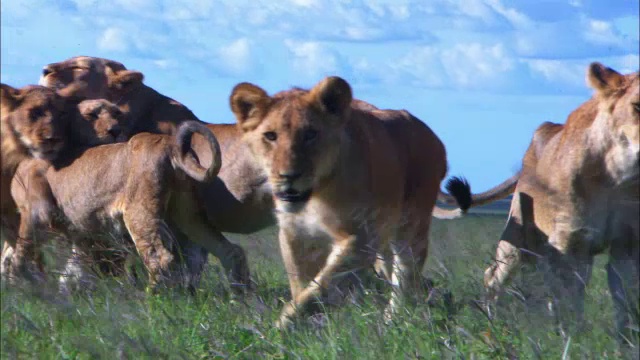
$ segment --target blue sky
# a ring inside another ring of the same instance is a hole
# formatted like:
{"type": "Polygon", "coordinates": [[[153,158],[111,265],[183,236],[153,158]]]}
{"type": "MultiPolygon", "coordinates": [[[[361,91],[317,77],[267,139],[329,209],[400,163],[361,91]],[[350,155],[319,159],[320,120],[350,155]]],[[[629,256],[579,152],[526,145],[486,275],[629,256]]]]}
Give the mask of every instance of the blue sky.
{"type": "Polygon", "coordinates": [[[272,93],[293,86],[311,86],[326,75],[340,75],[351,83],[356,97],[382,108],[406,109],[428,124],[446,144],[451,174],[467,176],[474,191],[483,191],[516,172],[534,129],[544,121],[564,122],[568,113],[592,94],[585,84],[585,68],[592,61],[600,61],[624,73],[639,70],[639,0],[399,0],[377,1],[306,0],[216,0],[12,0],[1,2],[1,81],[16,86],[36,83],[43,65],[77,55],[108,57],[145,73],[147,84],[189,106],[204,122],[234,122],[228,106],[228,93],[236,83],[250,80],[272,93]]]}

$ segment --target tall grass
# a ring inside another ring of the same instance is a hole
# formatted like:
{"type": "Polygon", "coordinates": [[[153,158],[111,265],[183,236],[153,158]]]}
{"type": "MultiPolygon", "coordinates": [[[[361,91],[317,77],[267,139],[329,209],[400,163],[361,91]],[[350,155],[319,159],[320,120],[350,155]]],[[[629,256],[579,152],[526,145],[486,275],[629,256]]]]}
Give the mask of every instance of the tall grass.
{"type": "MultiPolygon", "coordinates": [[[[425,274],[434,280],[439,291],[427,301],[400,313],[391,325],[385,325],[382,319],[383,304],[378,296],[366,296],[363,305],[348,305],[306,318],[291,332],[280,332],[272,326],[284,301],[289,299],[287,279],[281,262],[274,228],[246,237],[231,237],[247,249],[256,286],[255,297],[245,299],[231,295],[216,260],[212,258],[205,277],[196,295],[190,296],[178,291],[168,291],[154,296],[144,294],[140,289],[111,278],[100,280],[94,291],[74,293],[71,298],[61,298],[51,286],[4,288],[1,295],[2,325],[1,358],[82,359],[204,359],[227,358],[253,359],[455,359],[514,358],[525,359],[595,359],[618,358],[622,356],[613,335],[613,310],[606,283],[605,259],[597,259],[586,300],[587,328],[567,342],[555,332],[553,322],[542,309],[541,276],[525,273],[517,278],[499,304],[496,318],[490,321],[477,302],[483,294],[482,279],[484,270],[490,263],[505,219],[501,216],[470,216],[462,220],[435,222],[432,230],[430,252],[425,274]]],[[[637,352],[625,355],[637,358],[637,352]]]]}

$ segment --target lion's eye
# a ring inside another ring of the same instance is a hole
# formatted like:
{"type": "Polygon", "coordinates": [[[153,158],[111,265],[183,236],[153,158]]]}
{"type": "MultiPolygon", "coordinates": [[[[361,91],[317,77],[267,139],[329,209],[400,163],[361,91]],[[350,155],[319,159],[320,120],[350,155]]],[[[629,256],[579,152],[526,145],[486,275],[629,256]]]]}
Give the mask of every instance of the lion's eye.
{"type": "Polygon", "coordinates": [[[272,131],[268,131],[263,134],[264,138],[268,140],[269,141],[273,141],[277,140],[277,135],[276,133],[272,131]]]}
{"type": "Polygon", "coordinates": [[[30,112],[31,118],[35,120],[36,119],[41,117],[45,115],[44,112],[45,111],[41,108],[33,108],[30,112]]]}
{"type": "Polygon", "coordinates": [[[633,102],[633,106],[635,110],[635,111],[640,112],[640,102],[635,102],[634,104],[633,102]]]}
{"type": "Polygon", "coordinates": [[[310,142],[316,139],[318,134],[317,130],[313,129],[309,129],[305,131],[303,135],[303,138],[305,142],[310,142]]]}

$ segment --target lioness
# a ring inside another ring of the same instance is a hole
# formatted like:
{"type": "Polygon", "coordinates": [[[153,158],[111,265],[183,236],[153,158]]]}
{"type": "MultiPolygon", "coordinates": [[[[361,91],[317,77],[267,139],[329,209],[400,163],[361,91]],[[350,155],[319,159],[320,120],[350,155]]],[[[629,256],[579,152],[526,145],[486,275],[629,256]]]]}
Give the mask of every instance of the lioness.
{"type": "Polygon", "coordinates": [[[485,282],[490,300],[494,300],[525,255],[521,249],[535,252],[547,259],[552,270],[560,279],[549,279],[555,299],[565,300],[555,304],[559,315],[565,316],[572,308],[580,318],[582,314],[585,287],[589,280],[594,256],[609,249],[610,260],[607,268],[610,290],[616,306],[616,321],[620,333],[634,321],[637,330],[639,258],[639,159],[640,119],[639,72],[623,75],[598,63],[591,63],[587,71],[587,81],[595,91],[595,95],[570,114],[565,124],[544,123],[535,132],[531,143],[524,156],[521,174],[511,206],[510,214],[496,252],[496,261],[485,273],[485,282]]]}
{"type": "MultiPolygon", "coordinates": [[[[52,165],[36,160],[22,161],[12,183],[12,194],[20,210],[21,220],[19,239],[11,266],[12,273],[18,273],[39,241],[45,238],[40,232],[46,231],[56,213],[65,220],[62,231],[73,239],[129,235],[149,272],[149,284],[152,289],[161,278],[169,272],[174,256],[170,250],[174,246],[173,229],[179,230],[217,256],[229,274],[232,281],[247,285],[249,275],[244,250],[222,238],[216,238],[199,205],[194,190],[195,182],[210,182],[219,171],[221,159],[219,146],[213,134],[204,126],[196,122],[185,122],[178,126],[175,136],[144,133],[135,135],[126,143],[119,143],[65,152],[65,157],[53,161],[52,165]],[[52,194],[42,194],[30,188],[31,180],[45,177],[52,194]],[[195,152],[190,145],[194,131],[206,139],[209,149],[195,152]],[[33,207],[41,208],[43,200],[48,205],[55,204],[55,210],[34,212],[33,207]],[[46,201],[50,195],[56,202],[46,201]],[[204,168],[199,162],[209,165],[204,168]]],[[[77,246],[87,245],[78,240],[77,246]]]]}
{"type": "Polygon", "coordinates": [[[116,137],[121,138],[121,123],[123,116],[118,108],[104,100],[81,101],[79,105],[76,100],[57,94],[54,90],[40,86],[28,86],[18,89],[2,83],[1,103],[2,107],[2,150],[1,159],[2,173],[0,178],[1,190],[0,197],[3,247],[0,265],[0,273],[5,273],[7,263],[11,258],[16,239],[19,219],[17,208],[10,191],[11,181],[16,168],[21,161],[31,157],[40,158],[49,161],[58,157],[65,144],[69,146],[89,146],[116,141],[116,137]],[[94,119],[93,114],[97,115],[94,119]]]}
{"type": "MultiPolygon", "coordinates": [[[[387,318],[397,309],[399,300],[422,286],[421,271],[428,253],[428,239],[431,216],[447,167],[445,148],[429,127],[406,111],[380,110],[353,100],[351,87],[343,78],[327,77],[309,90],[296,88],[270,96],[258,86],[248,83],[240,83],[231,91],[230,104],[243,139],[270,180],[279,227],[279,241],[290,284],[292,301],[285,306],[276,325],[281,327],[286,325],[317,297],[329,290],[341,274],[365,271],[379,259],[378,268],[395,289],[386,311],[387,318]]],[[[451,190],[464,190],[459,181],[455,180],[451,190]]],[[[468,195],[463,191],[452,195],[459,197],[468,195]]]]}

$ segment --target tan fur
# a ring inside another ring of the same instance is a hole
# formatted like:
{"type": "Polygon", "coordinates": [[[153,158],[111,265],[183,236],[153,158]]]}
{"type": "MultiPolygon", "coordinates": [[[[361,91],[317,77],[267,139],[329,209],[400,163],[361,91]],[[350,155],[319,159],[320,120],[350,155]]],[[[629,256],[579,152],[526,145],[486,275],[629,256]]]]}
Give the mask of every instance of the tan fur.
{"type": "Polygon", "coordinates": [[[637,312],[639,227],[639,159],[640,118],[639,73],[622,75],[598,63],[589,65],[587,80],[596,94],[570,114],[565,124],[544,123],[536,131],[524,157],[521,174],[511,206],[509,218],[497,249],[496,263],[485,271],[485,284],[489,292],[489,298],[494,300],[526,253],[521,253],[521,249],[537,253],[545,259],[561,279],[550,280],[554,295],[560,300],[558,312],[562,317],[572,309],[581,317],[585,285],[589,279],[594,256],[609,249],[610,259],[608,267],[610,286],[616,304],[618,327],[620,331],[630,322],[628,313],[621,310],[625,301],[631,301],[631,313],[637,312]],[[627,298],[621,295],[626,290],[627,298]]]}
{"type": "Polygon", "coordinates": [[[308,91],[297,88],[270,96],[262,89],[250,83],[237,84],[231,95],[230,102],[245,142],[268,177],[273,190],[276,213],[280,229],[279,238],[283,258],[289,278],[293,300],[283,310],[277,326],[283,326],[296,316],[318,296],[332,290],[332,284],[342,277],[336,274],[359,273],[375,265],[396,290],[387,310],[387,316],[397,309],[398,301],[422,287],[421,271],[428,253],[428,236],[432,213],[447,166],[445,148],[436,135],[422,122],[406,111],[382,110],[359,100],[353,101],[350,85],[339,77],[328,77],[308,91]]]}
{"type": "Polygon", "coordinates": [[[173,253],[175,229],[180,231],[218,256],[233,280],[247,285],[249,274],[243,250],[222,238],[216,238],[200,208],[194,191],[195,182],[212,182],[220,168],[220,150],[214,136],[202,125],[195,122],[186,122],[179,126],[175,136],[144,133],[136,135],[127,142],[82,149],[57,162],[52,166],[36,160],[21,162],[12,185],[12,193],[21,211],[20,240],[15,251],[12,273],[20,273],[23,265],[43,238],[42,233],[52,224],[51,220],[57,212],[64,220],[62,225],[55,225],[57,230],[68,236],[81,248],[92,245],[82,239],[129,235],[149,272],[150,286],[154,286],[170,271],[175,259],[173,253]],[[43,194],[38,193],[29,184],[43,176],[50,187],[56,207],[42,216],[34,213],[34,208],[41,208],[43,194]],[[209,144],[208,152],[209,164],[204,167],[199,163],[204,153],[194,152],[189,146],[194,132],[199,133],[209,144]]]}
{"type": "MultiPolygon", "coordinates": [[[[11,180],[19,162],[32,157],[32,153],[47,153],[47,150],[40,150],[41,145],[28,149],[18,141],[26,136],[16,136],[17,132],[13,124],[21,122],[22,133],[33,136],[32,144],[42,143],[38,136],[48,131],[56,133],[58,143],[52,147],[55,151],[49,151],[46,162],[53,161],[63,155],[63,149],[70,150],[80,146],[91,146],[125,140],[123,131],[127,126],[127,118],[115,105],[105,100],[85,100],[76,105],[76,101],[62,98],[50,89],[38,86],[23,88],[22,112],[12,108],[3,100],[2,135],[3,147],[2,160],[3,170],[1,179],[2,185],[2,220],[3,244],[0,273],[4,274],[12,258],[19,225],[18,210],[10,192],[11,180]],[[32,109],[37,106],[51,107],[46,116],[31,122],[28,117],[33,113],[32,109]],[[50,126],[52,130],[33,130],[30,126],[34,128],[42,124],[50,126]]],[[[33,181],[32,186],[41,188],[40,193],[47,192],[45,183],[33,181]]],[[[3,99],[7,99],[4,94],[3,99]]]]}

